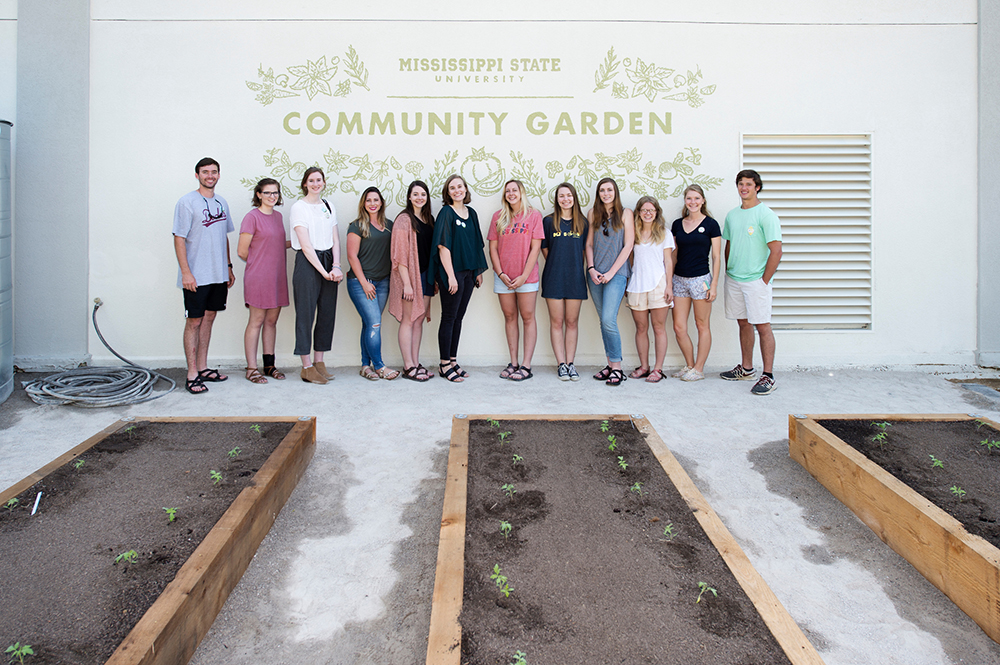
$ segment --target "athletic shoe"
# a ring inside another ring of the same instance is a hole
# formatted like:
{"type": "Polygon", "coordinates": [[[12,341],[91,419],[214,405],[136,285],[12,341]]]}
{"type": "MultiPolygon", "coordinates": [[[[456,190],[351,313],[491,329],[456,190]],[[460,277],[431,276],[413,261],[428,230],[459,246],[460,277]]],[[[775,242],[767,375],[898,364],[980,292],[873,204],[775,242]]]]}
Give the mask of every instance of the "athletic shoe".
{"type": "Polygon", "coordinates": [[[773,392],[776,388],[774,379],[771,378],[763,374],[751,390],[751,393],[755,395],[767,395],[773,392]]]}
{"type": "Polygon", "coordinates": [[[701,372],[693,368],[692,368],[679,378],[683,381],[689,382],[692,381],[696,381],[704,379],[704,374],[701,372]]]}
{"type": "Polygon", "coordinates": [[[735,381],[744,380],[753,380],[755,377],[755,372],[753,369],[747,370],[743,368],[741,364],[739,364],[731,370],[720,373],[722,379],[735,381]]]}
{"type": "Polygon", "coordinates": [[[564,381],[569,381],[570,379],[569,369],[568,365],[564,363],[560,363],[558,366],[558,376],[559,380],[564,381]]]}
{"type": "Polygon", "coordinates": [[[686,373],[692,369],[692,367],[685,365],[684,367],[672,373],[671,376],[673,378],[679,378],[683,377],[686,373]]]}
{"type": "Polygon", "coordinates": [[[573,363],[568,363],[567,368],[569,379],[572,381],[580,381],[580,376],[577,371],[573,363]]]}

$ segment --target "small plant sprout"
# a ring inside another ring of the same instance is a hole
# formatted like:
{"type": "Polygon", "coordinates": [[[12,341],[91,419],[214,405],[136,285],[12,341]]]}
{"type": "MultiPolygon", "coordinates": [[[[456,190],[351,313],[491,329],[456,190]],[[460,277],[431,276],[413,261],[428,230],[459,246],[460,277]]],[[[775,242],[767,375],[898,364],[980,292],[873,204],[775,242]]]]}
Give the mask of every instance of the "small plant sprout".
{"type": "Polygon", "coordinates": [[[513,466],[516,466],[518,463],[523,461],[523,457],[521,455],[515,454],[512,457],[513,466]]]}
{"type": "Polygon", "coordinates": [[[642,487],[642,483],[637,481],[630,487],[630,491],[637,493],[640,497],[644,494],[649,492],[643,492],[642,487]]]}
{"type": "Polygon", "coordinates": [[[986,446],[988,453],[992,453],[994,448],[1000,449],[1000,441],[992,441],[987,438],[980,442],[980,445],[986,446]]]}
{"type": "Polygon", "coordinates": [[[230,460],[236,459],[242,452],[240,447],[237,446],[227,452],[227,454],[230,460]]]}
{"type": "Polygon", "coordinates": [[[25,656],[35,655],[31,645],[25,644],[22,645],[20,642],[16,642],[12,645],[8,646],[5,653],[9,654],[8,659],[8,663],[13,663],[15,659],[23,665],[25,656]]]}
{"type": "Polygon", "coordinates": [[[950,489],[951,493],[961,501],[963,501],[965,496],[967,492],[959,486],[953,485],[950,489]]]}
{"type": "Polygon", "coordinates": [[[166,513],[168,518],[168,523],[171,523],[175,521],[178,508],[163,507],[163,509],[166,513]]]}
{"type": "Polygon", "coordinates": [[[667,540],[671,540],[677,535],[673,527],[672,523],[668,523],[664,528],[663,535],[667,537],[667,540]]]}
{"type": "Polygon", "coordinates": [[[122,561],[131,564],[135,564],[138,560],[138,554],[136,550],[132,549],[132,550],[125,551],[119,554],[115,559],[116,564],[122,561]]]}
{"type": "Polygon", "coordinates": [[[983,426],[987,424],[984,420],[978,419],[975,420],[977,430],[981,428],[983,426]]]}
{"type": "Polygon", "coordinates": [[[215,470],[210,470],[210,477],[214,484],[219,484],[223,479],[222,475],[219,471],[215,470]]]}
{"type": "Polygon", "coordinates": [[[699,592],[698,597],[697,595],[696,603],[699,603],[703,595],[706,591],[711,592],[714,597],[718,597],[717,590],[705,582],[698,582],[699,592]]]}
{"type": "Polygon", "coordinates": [[[492,419],[488,419],[487,421],[488,425],[492,428],[499,428],[500,424],[498,420],[492,419]]]}
{"type": "Polygon", "coordinates": [[[73,462],[73,466],[75,470],[79,470],[85,465],[86,461],[85,459],[80,458],[73,462]]]}
{"type": "Polygon", "coordinates": [[[871,441],[878,443],[880,447],[884,447],[884,444],[887,439],[887,435],[883,432],[880,432],[872,437],[871,441]]]}
{"type": "Polygon", "coordinates": [[[514,588],[508,584],[508,580],[507,576],[503,575],[498,564],[495,564],[490,579],[493,580],[498,589],[505,597],[509,597],[514,588]]]}
{"type": "Polygon", "coordinates": [[[507,665],[527,665],[526,654],[525,652],[518,650],[513,656],[514,660],[507,665]]]}
{"type": "Polygon", "coordinates": [[[880,429],[881,432],[885,432],[887,427],[891,427],[891,423],[887,421],[881,422],[872,422],[871,425],[880,429]]]}
{"type": "Polygon", "coordinates": [[[498,436],[501,447],[511,433],[510,431],[499,432],[498,436]]]}
{"type": "Polygon", "coordinates": [[[944,468],[943,461],[937,458],[933,455],[929,455],[932,462],[932,468],[944,468]]]}
{"type": "Polygon", "coordinates": [[[506,494],[508,498],[512,500],[513,496],[516,492],[515,485],[508,483],[501,486],[500,489],[506,494]]]}
{"type": "Polygon", "coordinates": [[[617,463],[619,467],[620,471],[624,473],[627,469],[630,464],[626,463],[623,456],[618,456],[618,461],[617,463]]]}
{"type": "Polygon", "coordinates": [[[600,426],[600,429],[602,433],[606,433],[609,431],[610,427],[608,420],[603,420],[600,426]]]}
{"type": "Polygon", "coordinates": [[[500,521],[499,531],[503,534],[505,539],[508,538],[512,530],[512,526],[510,522],[506,521],[500,521]]]}
{"type": "Polygon", "coordinates": [[[135,425],[130,425],[123,430],[127,435],[130,440],[133,438],[134,434],[136,428],[135,425]]]}
{"type": "Polygon", "coordinates": [[[608,449],[613,452],[617,449],[618,445],[615,435],[608,435],[608,439],[609,443],[608,449]]]}
{"type": "Polygon", "coordinates": [[[259,436],[262,436],[262,429],[260,425],[258,424],[252,424],[254,425],[250,425],[249,429],[254,432],[259,436]]]}
{"type": "Polygon", "coordinates": [[[15,497],[8,500],[5,505],[9,512],[12,512],[14,508],[16,508],[20,503],[18,498],[15,497]]]}

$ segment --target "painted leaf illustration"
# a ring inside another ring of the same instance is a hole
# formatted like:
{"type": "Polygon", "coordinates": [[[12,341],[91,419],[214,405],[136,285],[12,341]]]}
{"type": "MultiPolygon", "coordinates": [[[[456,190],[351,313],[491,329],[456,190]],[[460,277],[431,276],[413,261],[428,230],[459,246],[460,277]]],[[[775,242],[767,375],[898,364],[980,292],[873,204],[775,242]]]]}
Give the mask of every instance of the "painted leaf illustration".
{"type": "Polygon", "coordinates": [[[354,179],[362,176],[372,168],[368,155],[366,154],[362,156],[351,158],[350,163],[358,167],[353,177],[354,179]]]}
{"type": "Polygon", "coordinates": [[[656,96],[670,87],[666,80],[675,71],[667,68],[660,68],[651,62],[647,64],[640,58],[636,58],[636,63],[634,69],[629,69],[627,65],[625,70],[627,75],[634,85],[631,93],[631,97],[645,96],[651,102],[655,101],[656,96]]]}
{"type": "Polygon", "coordinates": [[[643,169],[643,173],[648,177],[652,178],[656,176],[656,169],[652,162],[647,162],[646,166],[643,169]]]}
{"type": "Polygon", "coordinates": [[[347,167],[348,156],[331,149],[324,156],[329,171],[339,174],[341,170],[347,167]]]}
{"type": "Polygon", "coordinates": [[[294,90],[301,90],[305,91],[309,100],[313,99],[316,95],[321,93],[330,96],[332,93],[329,82],[337,72],[336,64],[332,68],[327,65],[326,56],[321,56],[320,60],[314,61],[307,60],[307,64],[303,66],[295,66],[287,68],[290,74],[298,78],[289,87],[294,90]]]}
{"type": "Polygon", "coordinates": [[[625,173],[630,173],[639,169],[639,165],[638,164],[642,156],[635,147],[633,149],[624,153],[620,153],[618,156],[619,163],[622,169],[623,168],[625,173]]]}
{"type": "Polygon", "coordinates": [[[620,99],[628,99],[628,92],[627,87],[623,84],[619,82],[614,82],[612,90],[612,97],[620,99]]]}
{"type": "Polygon", "coordinates": [[[617,68],[619,63],[614,54],[613,46],[608,52],[604,62],[600,65],[595,73],[595,80],[596,86],[593,92],[597,92],[608,87],[608,85],[614,77],[618,75],[617,68]]]}
{"type": "Polygon", "coordinates": [[[690,155],[685,158],[688,161],[696,165],[700,165],[701,161],[700,149],[688,147],[689,148],[684,148],[689,151],[690,155]]]}
{"type": "Polygon", "coordinates": [[[345,79],[340,83],[338,84],[336,89],[333,93],[333,96],[338,97],[346,97],[350,93],[351,89],[351,83],[349,79],[345,79]]]}
{"type": "Polygon", "coordinates": [[[350,77],[354,79],[354,84],[367,90],[370,90],[367,84],[368,78],[368,72],[363,63],[360,59],[353,45],[349,45],[348,51],[345,55],[344,70],[350,77]]]}

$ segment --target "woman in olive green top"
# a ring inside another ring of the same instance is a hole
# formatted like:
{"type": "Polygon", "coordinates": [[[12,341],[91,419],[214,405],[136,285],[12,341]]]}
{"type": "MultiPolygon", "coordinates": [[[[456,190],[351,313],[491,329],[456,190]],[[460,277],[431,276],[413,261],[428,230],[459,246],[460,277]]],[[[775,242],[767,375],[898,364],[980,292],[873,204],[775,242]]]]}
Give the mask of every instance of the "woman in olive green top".
{"type": "Polygon", "coordinates": [[[357,219],[349,225],[347,237],[347,253],[350,266],[346,281],[348,293],[362,319],[362,327],[360,340],[362,361],[361,375],[370,380],[386,379],[391,380],[399,377],[399,372],[386,367],[381,357],[381,319],[389,294],[391,266],[391,222],[386,217],[384,200],[378,188],[370,187],[364,191],[359,203],[357,219]]]}

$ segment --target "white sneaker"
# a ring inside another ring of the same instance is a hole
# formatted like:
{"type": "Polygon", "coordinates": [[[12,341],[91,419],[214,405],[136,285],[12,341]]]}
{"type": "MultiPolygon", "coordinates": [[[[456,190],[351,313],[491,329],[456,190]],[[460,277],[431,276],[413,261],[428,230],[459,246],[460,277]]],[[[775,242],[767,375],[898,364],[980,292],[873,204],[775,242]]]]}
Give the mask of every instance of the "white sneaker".
{"type": "Polygon", "coordinates": [[[705,375],[701,372],[693,368],[692,368],[679,378],[683,381],[689,382],[694,381],[703,380],[705,375]]]}
{"type": "Polygon", "coordinates": [[[671,374],[671,378],[681,378],[688,372],[693,369],[692,367],[685,365],[683,368],[678,370],[671,374]]]}

